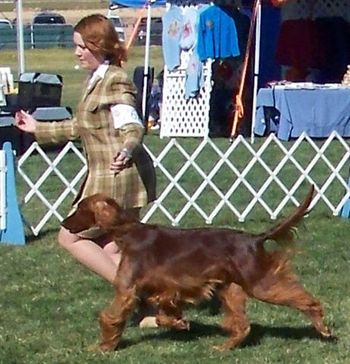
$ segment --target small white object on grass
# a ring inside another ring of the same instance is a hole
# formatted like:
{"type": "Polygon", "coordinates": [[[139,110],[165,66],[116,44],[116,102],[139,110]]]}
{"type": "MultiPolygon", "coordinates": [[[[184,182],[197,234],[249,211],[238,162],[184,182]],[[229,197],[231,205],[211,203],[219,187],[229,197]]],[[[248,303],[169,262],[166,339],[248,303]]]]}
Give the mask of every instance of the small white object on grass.
{"type": "Polygon", "coordinates": [[[74,68],[75,70],[79,70],[80,68],[80,66],[79,65],[75,65],[74,68]]]}

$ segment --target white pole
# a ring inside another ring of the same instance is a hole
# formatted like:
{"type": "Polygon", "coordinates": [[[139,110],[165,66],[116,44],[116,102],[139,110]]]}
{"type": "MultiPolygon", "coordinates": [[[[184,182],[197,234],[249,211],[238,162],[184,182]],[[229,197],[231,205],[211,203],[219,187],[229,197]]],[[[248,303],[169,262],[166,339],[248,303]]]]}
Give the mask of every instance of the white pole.
{"type": "Polygon", "coordinates": [[[142,105],[142,114],[143,120],[145,124],[149,121],[145,119],[146,115],[147,101],[147,90],[149,74],[148,73],[149,64],[150,44],[151,19],[151,1],[148,1],[147,6],[147,19],[146,32],[145,49],[144,70],[143,90],[142,105]]]}
{"type": "Polygon", "coordinates": [[[254,143],[254,132],[256,121],[256,101],[258,89],[259,68],[260,60],[260,51],[261,29],[261,4],[260,0],[258,0],[257,5],[257,14],[256,25],[255,46],[254,69],[254,80],[253,93],[252,114],[251,137],[251,143],[254,143]]]}
{"type": "Polygon", "coordinates": [[[5,152],[4,150],[0,150],[0,232],[6,229],[6,159],[5,152]]]}
{"type": "Polygon", "coordinates": [[[22,4],[22,0],[17,0],[16,3],[17,28],[17,44],[18,66],[18,74],[24,73],[25,72],[24,51],[24,42],[23,31],[22,4]]]}

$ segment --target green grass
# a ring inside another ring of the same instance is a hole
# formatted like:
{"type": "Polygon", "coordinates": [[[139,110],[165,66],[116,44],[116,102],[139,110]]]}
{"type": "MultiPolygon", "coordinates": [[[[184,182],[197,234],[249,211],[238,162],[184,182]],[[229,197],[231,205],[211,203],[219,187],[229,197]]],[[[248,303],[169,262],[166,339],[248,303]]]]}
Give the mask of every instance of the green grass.
{"type": "MultiPolygon", "coordinates": [[[[62,10],[97,9],[101,8],[103,9],[107,9],[109,4],[109,0],[83,0],[76,3],[76,5],[69,0],[38,0],[34,1],[28,0],[23,0],[22,3],[23,9],[37,9],[58,10],[62,10]]],[[[1,5],[1,11],[12,11],[15,7],[13,3],[9,1],[1,5]]]]}
{"type": "MultiPolygon", "coordinates": [[[[46,49],[25,50],[25,72],[41,72],[59,74],[63,77],[63,89],[62,106],[71,106],[74,111],[80,97],[81,91],[81,86],[86,77],[86,71],[81,69],[77,70],[73,67],[79,63],[74,55],[74,49],[56,49],[50,50],[46,49]]],[[[133,46],[129,52],[129,59],[124,67],[132,79],[134,67],[144,65],[144,47],[140,46],[133,46]]],[[[17,55],[15,51],[11,50],[1,50],[1,66],[6,67],[10,67],[17,80],[17,75],[19,71],[17,61],[17,55]]],[[[150,66],[155,68],[155,75],[161,70],[163,66],[161,54],[161,48],[153,45],[150,49],[150,66]]]]}
{"type": "Polygon", "coordinates": [[[220,353],[212,349],[212,345],[221,343],[225,337],[217,327],[220,318],[213,303],[190,309],[187,313],[193,329],[188,333],[177,333],[162,329],[140,330],[130,323],[125,333],[121,350],[113,353],[103,354],[89,353],[85,348],[98,340],[99,334],[97,319],[98,314],[112,298],[112,290],[108,285],[81,267],[70,256],[56,246],[56,231],[48,231],[35,239],[31,239],[25,247],[0,246],[0,282],[1,286],[0,307],[0,363],[33,364],[82,363],[211,363],[215,361],[226,363],[348,363],[350,330],[348,314],[350,307],[349,291],[350,285],[347,275],[349,259],[348,238],[348,222],[337,218],[311,216],[307,220],[307,230],[303,235],[305,253],[296,256],[296,268],[307,288],[322,300],[326,308],[327,320],[341,340],[336,344],[319,341],[308,323],[300,314],[287,309],[254,302],[249,305],[248,311],[252,324],[252,331],[244,346],[227,353],[220,353]]]}
{"type": "MultiPolygon", "coordinates": [[[[325,306],[327,321],[340,339],[337,343],[323,342],[316,337],[309,322],[298,313],[287,309],[252,301],[247,309],[252,325],[252,332],[243,346],[223,354],[211,348],[226,339],[217,325],[221,319],[214,301],[186,311],[192,327],[189,333],[176,333],[162,329],[140,330],[130,322],[124,335],[121,350],[111,353],[88,353],[87,347],[98,340],[99,334],[97,319],[99,311],[105,307],[113,296],[112,289],[103,281],[79,265],[65,252],[57,246],[56,237],[59,223],[52,219],[37,238],[28,233],[26,247],[0,245],[0,364],[18,364],[155,363],[245,363],[249,364],[272,363],[330,363],[350,363],[350,325],[349,321],[350,301],[350,281],[347,275],[350,260],[349,245],[349,220],[331,216],[323,204],[318,204],[305,221],[306,228],[299,231],[303,252],[295,257],[295,268],[307,289],[319,298],[325,306]]],[[[85,77],[84,72],[74,70],[75,61],[71,50],[31,50],[26,52],[26,67],[28,72],[37,71],[59,73],[64,77],[63,104],[74,108],[78,99],[82,81],[85,77]]],[[[250,231],[259,232],[271,225],[271,221],[258,206],[245,224],[240,224],[227,209],[212,222],[217,226],[230,226],[250,231]]],[[[198,163],[208,173],[217,161],[209,147],[200,155],[198,163]]],[[[163,162],[172,175],[185,161],[178,153],[172,152],[163,162]]],[[[241,146],[232,156],[232,161],[239,170],[243,170],[249,158],[249,152],[241,146]]],[[[215,182],[225,191],[236,178],[228,168],[223,168],[215,182]]],[[[200,180],[197,172],[191,169],[180,182],[188,192],[193,191],[200,180]]],[[[157,155],[168,141],[152,134],[146,137],[146,145],[157,155]]],[[[143,65],[143,48],[134,47],[130,56],[128,70],[130,74],[135,65],[143,65]]],[[[38,200],[33,200],[32,205],[22,208],[26,218],[33,219],[42,213],[42,206],[38,200]]],[[[34,179],[41,175],[43,166],[35,155],[26,167],[28,172],[34,179]]],[[[260,167],[246,177],[258,188],[266,178],[266,173],[260,167]]],[[[16,69],[16,53],[9,51],[1,51],[1,63],[16,69]]],[[[198,202],[204,208],[210,208],[217,203],[216,196],[207,190],[198,202]]],[[[166,202],[167,208],[174,212],[178,211],[182,198],[174,191],[166,202]]],[[[283,174],[284,184],[291,185],[296,177],[295,167],[287,165],[283,174]]],[[[204,225],[202,219],[191,213],[184,218],[182,226],[193,226],[204,225]]],[[[313,172],[313,178],[321,183],[329,171],[321,162],[313,172]]],[[[60,193],[60,186],[56,179],[51,179],[42,189],[49,194],[60,193]]],[[[299,158],[305,167],[309,162],[313,153],[306,144],[301,148],[299,158]]],[[[157,70],[161,69],[160,48],[151,48],[151,62],[157,70]]],[[[265,157],[271,167],[279,160],[277,147],[271,147],[265,157]]],[[[200,141],[192,138],[179,141],[189,153],[200,141]]],[[[67,174],[74,174],[78,162],[72,157],[63,167],[67,174]]],[[[243,192],[231,197],[236,206],[244,206],[248,194],[243,192]]],[[[343,151],[335,142],[327,157],[335,161],[343,151]]],[[[334,182],[329,198],[336,198],[342,191],[340,186],[334,182]]],[[[274,188],[267,192],[271,201],[278,201],[278,189],[274,188]]],[[[27,189],[18,177],[18,194],[21,199],[27,189]]],[[[163,175],[158,171],[159,191],[168,183],[163,175]]],[[[216,143],[221,150],[226,150],[228,141],[224,139],[216,139],[216,143]]],[[[169,223],[160,213],[154,217],[155,222],[169,223]]],[[[68,199],[62,209],[62,215],[70,207],[68,199]]],[[[304,195],[308,187],[304,184],[298,193],[304,195]]],[[[263,141],[259,139],[253,148],[258,148],[263,141]]],[[[345,176],[348,171],[340,171],[345,176]]]]}

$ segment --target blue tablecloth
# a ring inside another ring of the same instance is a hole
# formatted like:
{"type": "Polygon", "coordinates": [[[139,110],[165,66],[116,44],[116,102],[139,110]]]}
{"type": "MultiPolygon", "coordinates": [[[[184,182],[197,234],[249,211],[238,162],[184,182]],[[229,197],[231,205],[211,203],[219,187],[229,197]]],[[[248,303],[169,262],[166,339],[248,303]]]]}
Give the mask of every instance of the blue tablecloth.
{"type": "Polygon", "coordinates": [[[301,89],[261,88],[258,93],[257,98],[256,121],[254,132],[258,135],[262,136],[270,132],[275,132],[280,140],[287,140],[298,137],[304,130],[310,137],[321,138],[329,136],[332,131],[337,131],[342,137],[350,137],[350,88],[335,88],[301,89]]]}

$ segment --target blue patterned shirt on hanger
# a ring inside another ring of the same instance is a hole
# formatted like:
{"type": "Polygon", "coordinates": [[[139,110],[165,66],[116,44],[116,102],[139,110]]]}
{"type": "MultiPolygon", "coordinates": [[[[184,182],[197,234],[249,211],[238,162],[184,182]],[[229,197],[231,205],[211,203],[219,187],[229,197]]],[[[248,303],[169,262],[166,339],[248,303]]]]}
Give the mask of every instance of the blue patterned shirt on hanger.
{"type": "Polygon", "coordinates": [[[199,16],[199,25],[197,49],[200,60],[204,61],[209,58],[214,59],[221,59],[229,57],[234,57],[240,55],[236,25],[232,16],[221,7],[213,5],[201,12],[199,16]]]}
{"type": "Polygon", "coordinates": [[[186,100],[197,97],[200,92],[200,90],[204,85],[203,64],[199,59],[195,49],[191,56],[186,70],[185,89],[185,98],[186,100]]]}
{"type": "Polygon", "coordinates": [[[170,9],[163,15],[162,21],[163,25],[162,38],[163,52],[164,62],[170,72],[181,64],[181,52],[180,41],[182,33],[183,27],[183,17],[182,12],[180,7],[172,5],[170,9]]]}

